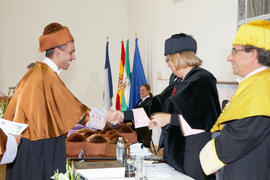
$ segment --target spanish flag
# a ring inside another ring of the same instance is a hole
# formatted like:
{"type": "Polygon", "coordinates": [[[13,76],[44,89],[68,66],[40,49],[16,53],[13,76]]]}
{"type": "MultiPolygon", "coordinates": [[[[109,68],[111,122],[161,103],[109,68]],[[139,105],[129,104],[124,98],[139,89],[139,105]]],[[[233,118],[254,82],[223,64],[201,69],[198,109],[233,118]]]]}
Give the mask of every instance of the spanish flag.
{"type": "Polygon", "coordinates": [[[116,110],[121,110],[121,105],[123,93],[123,77],[124,73],[125,59],[125,54],[124,43],[122,40],[121,45],[122,43],[121,52],[121,57],[119,71],[118,85],[116,101],[116,110]]]}

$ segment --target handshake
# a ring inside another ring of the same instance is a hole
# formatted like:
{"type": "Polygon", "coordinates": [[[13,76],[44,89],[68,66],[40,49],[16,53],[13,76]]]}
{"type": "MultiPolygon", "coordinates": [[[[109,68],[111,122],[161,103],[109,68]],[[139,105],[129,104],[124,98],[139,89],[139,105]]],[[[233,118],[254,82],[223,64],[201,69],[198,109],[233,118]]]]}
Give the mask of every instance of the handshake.
{"type": "Polygon", "coordinates": [[[124,120],[124,113],[120,111],[108,110],[107,111],[107,115],[106,113],[107,120],[108,122],[114,125],[122,123],[124,120]]]}
{"type": "MultiPolygon", "coordinates": [[[[149,129],[154,129],[163,127],[170,123],[171,119],[171,114],[169,113],[157,112],[159,113],[155,113],[150,116],[150,121],[148,125],[149,129]]],[[[112,123],[110,124],[116,125],[122,123],[124,120],[124,113],[120,111],[108,110],[107,111],[106,118],[107,122],[112,123]]],[[[180,116],[177,118],[180,119],[180,116]]],[[[136,123],[136,120],[135,121],[136,123]]]]}

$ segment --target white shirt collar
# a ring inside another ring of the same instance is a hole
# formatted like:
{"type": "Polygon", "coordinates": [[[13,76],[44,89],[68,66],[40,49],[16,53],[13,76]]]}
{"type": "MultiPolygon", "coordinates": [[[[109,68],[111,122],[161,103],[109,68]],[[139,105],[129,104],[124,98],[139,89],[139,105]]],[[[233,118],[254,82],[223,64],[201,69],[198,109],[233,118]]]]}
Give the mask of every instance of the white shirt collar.
{"type": "Polygon", "coordinates": [[[143,98],[141,102],[142,102],[149,97],[151,96],[149,95],[147,96],[144,98],[143,98]]]}
{"type": "Polygon", "coordinates": [[[50,59],[47,57],[45,57],[42,62],[48,65],[51,69],[55,71],[58,75],[59,76],[62,70],[63,69],[58,69],[57,65],[50,59]]]}
{"type": "Polygon", "coordinates": [[[264,70],[270,67],[264,66],[261,67],[251,72],[247,75],[244,77],[243,78],[238,76],[236,79],[237,82],[238,80],[238,84],[239,83],[245,79],[246,79],[251,76],[264,70]]]}

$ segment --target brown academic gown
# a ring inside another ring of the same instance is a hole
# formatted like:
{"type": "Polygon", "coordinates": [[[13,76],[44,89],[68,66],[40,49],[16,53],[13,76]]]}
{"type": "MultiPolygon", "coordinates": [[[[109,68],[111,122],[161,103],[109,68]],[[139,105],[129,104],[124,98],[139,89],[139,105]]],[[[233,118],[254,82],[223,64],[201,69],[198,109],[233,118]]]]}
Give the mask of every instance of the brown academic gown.
{"type": "Polygon", "coordinates": [[[3,132],[1,128],[0,129],[0,162],[2,159],[2,157],[6,150],[6,146],[7,138],[6,134],[3,132]]]}
{"type": "Polygon", "coordinates": [[[28,128],[22,133],[22,138],[15,161],[7,167],[7,179],[10,180],[24,179],[31,180],[45,180],[49,179],[57,169],[61,172],[65,172],[65,134],[84,117],[88,109],[88,108],[75,98],[71,92],[66,87],[57,74],[47,65],[38,61],[35,66],[25,75],[19,83],[13,96],[9,104],[5,115],[5,119],[28,124],[28,128]]]}

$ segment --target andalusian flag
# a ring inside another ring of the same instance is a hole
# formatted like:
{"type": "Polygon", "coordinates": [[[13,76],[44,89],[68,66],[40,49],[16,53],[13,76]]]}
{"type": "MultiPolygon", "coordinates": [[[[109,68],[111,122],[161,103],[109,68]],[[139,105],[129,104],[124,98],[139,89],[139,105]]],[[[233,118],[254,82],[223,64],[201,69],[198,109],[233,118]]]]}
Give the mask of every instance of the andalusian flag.
{"type": "Polygon", "coordinates": [[[127,40],[126,45],[125,63],[124,67],[123,84],[123,94],[121,104],[121,111],[125,111],[128,110],[129,97],[130,89],[131,75],[130,71],[129,54],[129,40],[127,40]]]}
{"type": "Polygon", "coordinates": [[[113,91],[113,86],[112,81],[111,70],[109,56],[109,43],[107,40],[106,47],[106,55],[105,60],[104,77],[104,91],[103,96],[104,104],[104,108],[109,109],[110,109],[112,105],[113,91]]]}
{"type": "Polygon", "coordinates": [[[117,91],[116,104],[116,110],[121,110],[121,105],[123,93],[123,76],[124,72],[125,58],[125,53],[124,44],[122,40],[121,45],[122,43],[121,53],[121,57],[119,70],[118,87],[117,91]]]}

